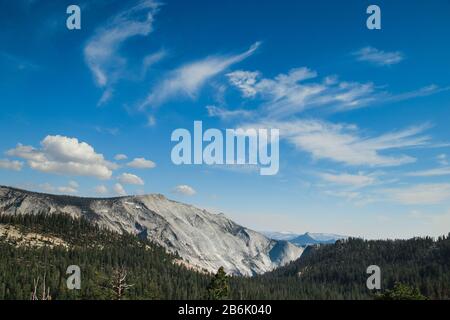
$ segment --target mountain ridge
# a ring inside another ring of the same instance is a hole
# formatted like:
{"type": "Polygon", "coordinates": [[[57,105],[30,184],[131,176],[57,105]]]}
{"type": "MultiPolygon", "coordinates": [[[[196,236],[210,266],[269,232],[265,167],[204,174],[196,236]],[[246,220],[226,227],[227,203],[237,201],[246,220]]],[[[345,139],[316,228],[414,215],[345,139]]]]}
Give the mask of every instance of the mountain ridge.
{"type": "Polygon", "coordinates": [[[0,185],[0,214],[30,214],[47,213],[54,214],[63,213],[75,217],[85,217],[90,221],[99,225],[120,233],[127,232],[151,240],[164,247],[169,252],[178,254],[187,262],[212,272],[223,266],[227,272],[237,275],[255,275],[269,271],[293,261],[301,256],[303,249],[285,241],[269,239],[262,234],[239,225],[224,215],[218,215],[196,207],[169,199],[160,194],[156,194],[102,198],[83,197],[47,194],[30,191],[0,185]]]}
{"type": "Polygon", "coordinates": [[[342,235],[327,233],[314,233],[308,232],[301,234],[290,232],[276,232],[264,231],[263,234],[272,239],[277,240],[282,240],[290,242],[298,246],[302,246],[302,247],[310,245],[319,244],[332,244],[339,240],[346,239],[350,237],[342,235]]]}

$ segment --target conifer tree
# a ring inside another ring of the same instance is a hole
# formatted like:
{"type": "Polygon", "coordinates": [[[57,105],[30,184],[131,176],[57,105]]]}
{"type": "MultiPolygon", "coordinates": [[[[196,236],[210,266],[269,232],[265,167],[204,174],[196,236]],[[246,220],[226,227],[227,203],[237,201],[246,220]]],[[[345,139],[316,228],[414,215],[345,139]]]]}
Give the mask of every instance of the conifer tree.
{"type": "Polygon", "coordinates": [[[211,282],[208,288],[208,293],[209,299],[214,300],[223,300],[228,298],[229,296],[229,287],[228,278],[225,272],[223,267],[220,267],[211,282]]]}

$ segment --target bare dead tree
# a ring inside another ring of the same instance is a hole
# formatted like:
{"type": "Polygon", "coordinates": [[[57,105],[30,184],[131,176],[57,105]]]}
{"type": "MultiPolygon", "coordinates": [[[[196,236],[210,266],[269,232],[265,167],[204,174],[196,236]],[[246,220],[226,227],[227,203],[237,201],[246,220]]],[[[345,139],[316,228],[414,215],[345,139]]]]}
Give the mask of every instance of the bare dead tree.
{"type": "Polygon", "coordinates": [[[132,284],[128,284],[126,279],[127,277],[127,270],[123,267],[119,267],[113,270],[112,287],[113,292],[115,300],[122,300],[125,295],[125,293],[129,288],[133,286],[132,284]]]}
{"type": "Polygon", "coordinates": [[[42,287],[42,291],[41,295],[38,294],[39,282],[39,277],[38,275],[37,279],[33,279],[34,287],[34,289],[31,295],[31,300],[51,300],[50,289],[49,287],[46,287],[46,275],[44,274],[42,287]]]}

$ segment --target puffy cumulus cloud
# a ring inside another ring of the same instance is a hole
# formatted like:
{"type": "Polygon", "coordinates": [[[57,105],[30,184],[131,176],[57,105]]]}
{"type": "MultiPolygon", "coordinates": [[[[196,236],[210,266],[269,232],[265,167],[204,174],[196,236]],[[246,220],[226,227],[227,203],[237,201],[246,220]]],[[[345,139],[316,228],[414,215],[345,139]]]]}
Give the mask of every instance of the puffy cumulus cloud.
{"type": "Polygon", "coordinates": [[[116,183],[115,185],[114,183],[113,189],[114,193],[119,196],[126,196],[127,194],[127,193],[124,188],[120,183],[116,183]]]}
{"type": "Polygon", "coordinates": [[[9,170],[19,171],[21,170],[23,166],[23,162],[17,161],[13,161],[6,159],[0,159],[0,169],[4,169],[9,170]]]}
{"type": "Polygon", "coordinates": [[[101,179],[109,179],[112,175],[112,171],[116,169],[117,165],[104,159],[103,155],[95,152],[94,148],[85,142],[81,142],[77,139],[58,135],[54,136],[49,135],[41,141],[41,147],[38,149],[31,146],[27,146],[19,144],[13,149],[6,152],[6,155],[26,159],[30,168],[43,172],[66,175],[81,176],[89,176],[101,179]]]}
{"type": "Polygon", "coordinates": [[[194,190],[191,186],[187,185],[177,185],[172,191],[173,193],[181,195],[192,196],[196,194],[196,190],[194,190]]]}
{"type": "Polygon", "coordinates": [[[96,186],[94,190],[97,195],[105,195],[109,193],[109,191],[107,187],[103,185],[99,185],[97,186],[96,186]]]}
{"type": "Polygon", "coordinates": [[[69,183],[65,186],[53,186],[52,184],[48,183],[44,183],[39,185],[38,188],[43,191],[48,193],[52,193],[71,194],[77,194],[79,186],[77,182],[75,181],[69,181],[69,183]]]}
{"type": "Polygon", "coordinates": [[[79,184],[75,181],[69,181],[68,185],[66,186],[62,186],[57,188],[57,191],[61,193],[70,194],[74,194],[78,193],[79,184]]]}
{"type": "Polygon", "coordinates": [[[136,158],[132,161],[128,163],[127,162],[127,166],[138,169],[150,169],[156,167],[156,165],[153,161],[145,159],[146,158],[136,158]]]}
{"type": "Polygon", "coordinates": [[[143,185],[144,185],[144,181],[139,177],[136,175],[128,173],[122,173],[118,178],[119,182],[123,184],[143,185]]]}
{"type": "Polygon", "coordinates": [[[128,158],[125,154],[118,154],[114,156],[114,159],[118,161],[125,160],[128,158]]]}

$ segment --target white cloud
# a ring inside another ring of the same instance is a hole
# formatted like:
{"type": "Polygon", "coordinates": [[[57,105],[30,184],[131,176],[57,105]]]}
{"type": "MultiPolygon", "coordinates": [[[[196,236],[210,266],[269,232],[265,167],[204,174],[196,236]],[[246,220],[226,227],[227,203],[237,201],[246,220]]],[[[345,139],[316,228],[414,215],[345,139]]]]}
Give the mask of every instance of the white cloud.
{"type": "Polygon", "coordinates": [[[450,87],[439,87],[438,85],[432,84],[427,86],[411,91],[398,94],[392,94],[386,95],[382,101],[380,102],[396,102],[403,101],[415,98],[424,97],[448,91],[450,90],[450,87]]]}
{"type": "Polygon", "coordinates": [[[365,47],[354,53],[358,61],[363,61],[372,63],[381,66],[386,66],[400,63],[404,58],[404,54],[398,51],[392,52],[387,52],[371,47],[365,47]]]}
{"type": "Polygon", "coordinates": [[[75,181],[72,180],[71,182],[70,180],[68,185],[73,188],[78,188],[79,186],[79,184],[75,181]]]}
{"type": "Polygon", "coordinates": [[[173,98],[182,96],[191,98],[195,98],[197,93],[208,80],[224,71],[232,65],[241,61],[252,55],[256,51],[261,43],[257,42],[251,46],[248,50],[238,55],[226,56],[209,56],[204,59],[186,64],[173,71],[158,85],[154,88],[141,106],[141,108],[160,105],[164,102],[173,98]]]}
{"type": "Polygon", "coordinates": [[[415,158],[405,155],[399,155],[385,154],[387,151],[405,148],[429,146],[431,137],[422,134],[428,127],[427,125],[417,126],[373,137],[363,136],[355,125],[341,124],[335,124],[323,121],[315,120],[293,120],[295,121],[273,122],[262,122],[256,125],[251,123],[246,127],[256,128],[260,127],[269,128],[278,128],[280,131],[280,137],[287,140],[298,148],[311,154],[314,159],[325,159],[330,160],[348,165],[358,166],[362,165],[383,167],[381,166],[396,166],[414,162],[415,158]]]}
{"type": "Polygon", "coordinates": [[[209,106],[206,106],[208,112],[208,116],[213,117],[217,117],[223,120],[225,120],[235,118],[247,118],[251,117],[252,113],[251,111],[239,109],[235,110],[230,110],[212,105],[207,105],[209,106]]]}
{"type": "Polygon", "coordinates": [[[116,183],[113,187],[113,191],[114,191],[116,195],[121,196],[126,196],[127,194],[127,193],[123,187],[120,183],[116,183]]]}
{"type": "Polygon", "coordinates": [[[422,184],[404,187],[393,189],[386,189],[383,191],[392,201],[397,202],[401,204],[408,205],[427,205],[438,204],[450,199],[450,184],[422,184]]]}
{"type": "Polygon", "coordinates": [[[55,187],[49,183],[44,183],[39,185],[38,187],[45,192],[49,193],[53,193],[70,194],[77,194],[78,192],[78,188],[79,186],[77,182],[73,181],[69,181],[68,185],[64,186],[59,186],[55,187]]]}
{"type": "Polygon", "coordinates": [[[286,74],[279,74],[274,79],[262,78],[260,72],[252,72],[240,70],[227,74],[230,84],[239,89],[242,93],[243,97],[250,98],[259,98],[263,101],[261,113],[267,114],[271,117],[284,117],[301,112],[309,108],[333,105],[334,108],[357,108],[365,105],[374,100],[376,94],[374,85],[370,83],[346,82],[339,82],[336,77],[326,77],[322,82],[311,82],[310,80],[317,77],[317,73],[309,68],[301,67],[303,68],[293,68],[286,74]]]}
{"type": "Polygon", "coordinates": [[[78,193],[78,189],[70,186],[60,186],[62,187],[58,187],[57,190],[59,193],[68,194],[74,194],[78,193]]]}
{"type": "Polygon", "coordinates": [[[240,70],[227,74],[227,76],[231,84],[241,90],[244,97],[254,97],[258,91],[256,87],[257,80],[260,76],[260,73],[256,71],[257,72],[245,71],[240,70]]]}
{"type": "Polygon", "coordinates": [[[40,189],[44,191],[44,192],[51,193],[55,192],[55,190],[56,190],[54,186],[53,186],[49,183],[43,183],[38,186],[39,188],[40,189]]]}
{"type": "Polygon", "coordinates": [[[104,159],[103,155],[96,153],[93,147],[84,142],[79,142],[78,139],[58,135],[54,136],[48,135],[45,139],[41,141],[41,148],[37,149],[31,146],[26,146],[19,144],[13,149],[7,151],[7,155],[26,159],[30,168],[43,172],[67,175],[82,176],[89,176],[101,179],[109,179],[112,174],[112,170],[116,169],[117,165],[104,159]]]}
{"type": "Polygon", "coordinates": [[[159,51],[146,56],[143,60],[142,73],[142,77],[146,77],[145,76],[150,68],[155,64],[161,60],[166,56],[166,51],[164,50],[159,50],[159,51]]]}
{"type": "Polygon", "coordinates": [[[154,127],[156,124],[156,119],[153,115],[149,115],[147,118],[147,127],[154,127]]]}
{"type": "Polygon", "coordinates": [[[344,190],[342,191],[328,190],[324,192],[326,193],[325,194],[335,197],[343,198],[347,200],[348,201],[355,201],[360,199],[361,197],[361,193],[356,191],[352,191],[344,190]]]}
{"type": "MultiPolygon", "coordinates": [[[[88,42],[84,49],[84,55],[87,64],[94,76],[96,83],[101,87],[107,87],[99,103],[104,103],[111,98],[112,92],[111,85],[121,77],[127,66],[127,60],[118,53],[125,42],[129,39],[136,36],[146,36],[152,32],[153,26],[154,16],[158,10],[159,4],[152,0],[142,0],[136,5],[118,14],[109,21],[106,26],[98,29],[94,35],[88,42]]],[[[148,67],[149,62],[155,62],[155,58],[152,59],[148,58],[144,60],[144,66],[148,67]]]]}
{"type": "Polygon", "coordinates": [[[101,195],[105,195],[109,193],[107,192],[109,192],[107,187],[103,185],[98,185],[100,186],[96,186],[94,191],[95,191],[96,194],[101,195]]]}
{"type": "Polygon", "coordinates": [[[0,169],[4,169],[9,170],[19,171],[21,170],[23,166],[23,162],[17,161],[13,161],[6,159],[0,159],[0,169]]]}
{"type": "Polygon", "coordinates": [[[119,128],[110,128],[98,126],[95,126],[95,130],[100,133],[105,134],[109,134],[114,136],[118,135],[120,131],[119,128]]]}
{"type": "Polygon", "coordinates": [[[445,166],[449,165],[449,162],[446,154],[441,154],[437,156],[437,160],[439,164],[445,166]]]}
{"type": "Polygon", "coordinates": [[[128,173],[122,173],[118,178],[119,182],[123,184],[143,185],[144,185],[144,181],[139,177],[136,175],[128,173]]]}
{"type": "Polygon", "coordinates": [[[355,187],[362,187],[371,185],[376,182],[376,178],[370,175],[365,175],[361,173],[357,174],[358,175],[345,173],[337,174],[325,173],[321,173],[320,176],[325,181],[341,185],[345,185],[355,187]]]}
{"type": "Polygon", "coordinates": [[[138,169],[150,169],[156,167],[156,165],[153,161],[149,160],[147,160],[144,158],[135,158],[134,160],[128,163],[127,162],[127,166],[138,169]]]}
{"type": "Polygon", "coordinates": [[[196,191],[191,187],[187,185],[177,185],[172,191],[177,194],[189,196],[192,196],[196,194],[196,191]]]}
{"type": "Polygon", "coordinates": [[[118,161],[125,160],[128,158],[125,154],[118,154],[114,156],[114,159],[118,161]]]}
{"type": "Polygon", "coordinates": [[[438,168],[420,171],[415,172],[411,172],[407,174],[408,176],[423,177],[442,176],[446,175],[450,175],[450,167],[441,167],[443,168],[438,168]]]}
{"type": "Polygon", "coordinates": [[[247,71],[239,70],[227,74],[230,84],[241,92],[244,98],[261,101],[259,112],[271,118],[281,118],[291,116],[313,108],[328,108],[332,111],[339,112],[365,107],[373,104],[392,103],[439,93],[450,90],[450,86],[442,88],[436,85],[431,85],[411,91],[398,94],[392,94],[386,91],[382,91],[371,82],[364,83],[348,81],[340,81],[337,76],[329,76],[322,79],[313,81],[319,76],[315,71],[305,67],[291,69],[286,75],[282,73],[272,78],[263,78],[260,71],[247,71]]]}

